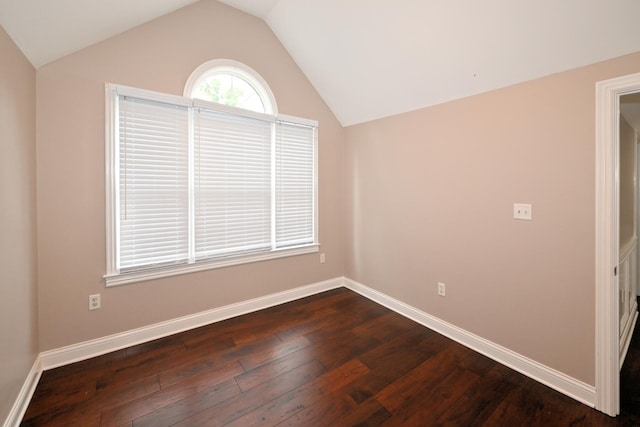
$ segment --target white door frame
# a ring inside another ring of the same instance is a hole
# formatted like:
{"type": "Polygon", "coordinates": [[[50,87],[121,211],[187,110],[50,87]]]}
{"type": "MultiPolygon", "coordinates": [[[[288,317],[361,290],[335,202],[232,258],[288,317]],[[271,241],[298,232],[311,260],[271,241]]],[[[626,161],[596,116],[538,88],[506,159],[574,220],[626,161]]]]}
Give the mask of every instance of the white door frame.
{"type": "Polygon", "coordinates": [[[595,382],[596,392],[595,408],[612,416],[618,415],[620,407],[619,374],[620,370],[619,325],[619,293],[618,278],[614,271],[618,264],[619,248],[619,226],[618,221],[619,199],[619,173],[619,114],[620,96],[640,91],[640,73],[598,82],[596,86],[596,223],[595,248],[596,314],[595,318],[596,358],[595,382]]]}

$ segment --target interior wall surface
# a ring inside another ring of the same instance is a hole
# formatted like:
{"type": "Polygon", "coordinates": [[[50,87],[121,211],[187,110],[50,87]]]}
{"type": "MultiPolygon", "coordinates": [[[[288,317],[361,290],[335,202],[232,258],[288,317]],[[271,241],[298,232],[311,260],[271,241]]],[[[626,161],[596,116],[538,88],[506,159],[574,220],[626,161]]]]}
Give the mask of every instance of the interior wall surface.
{"type": "Polygon", "coordinates": [[[38,342],[37,285],[36,205],[35,70],[1,26],[0,29],[0,228],[0,420],[6,419],[33,365],[39,351],[38,342]]]}
{"type": "Polygon", "coordinates": [[[347,128],[348,227],[346,276],[452,324],[593,386],[595,379],[595,82],[640,71],[640,52],[623,57],[428,108],[347,128]],[[532,203],[532,221],[513,219],[513,203],[532,203]],[[437,282],[446,283],[446,297],[437,296],[437,282]]]}

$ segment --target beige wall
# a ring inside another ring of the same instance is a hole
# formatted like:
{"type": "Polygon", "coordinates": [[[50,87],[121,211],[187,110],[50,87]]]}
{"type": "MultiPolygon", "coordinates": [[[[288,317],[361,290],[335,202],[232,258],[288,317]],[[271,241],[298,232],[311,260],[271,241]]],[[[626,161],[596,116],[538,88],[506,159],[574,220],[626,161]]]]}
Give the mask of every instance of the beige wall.
{"type": "Polygon", "coordinates": [[[348,128],[348,240],[347,276],[478,335],[585,382],[595,384],[595,276],[595,82],[640,71],[640,54],[636,54],[429,108],[348,128]],[[533,221],[512,220],[514,202],[532,204],[533,221]],[[447,284],[447,297],[438,297],[435,288],[438,280],[447,284]]]}
{"type": "Polygon", "coordinates": [[[622,115],[620,115],[620,153],[619,151],[620,162],[619,166],[620,184],[619,241],[620,249],[626,246],[634,237],[634,214],[635,210],[634,185],[636,173],[635,167],[636,161],[636,148],[635,131],[622,115]]]}
{"type": "Polygon", "coordinates": [[[35,360],[38,350],[37,309],[36,234],[35,95],[35,70],[0,26],[0,331],[0,421],[5,420],[35,360]]]}
{"type": "Polygon", "coordinates": [[[43,351],[91,339],[344,275],[344,131],[313,88],[263,21],[211,0],[204,0],[38,69],[37,76],[38,189],[40,333],[40,344],[43,351]],[[271,85],[281,113],[319,120],[319,166],[320,240],[327,262],[320,265],[318,253],[185,275],[106,289],[102,277],[105,272],[104,109],[104,83],[109,82],[180,95],[191,72],[203,62],[217,58],[226,58],[241,61],[254,69],[271,85]],[[102,293],[102,310],[88,312],[88,294],[102,293]]]}

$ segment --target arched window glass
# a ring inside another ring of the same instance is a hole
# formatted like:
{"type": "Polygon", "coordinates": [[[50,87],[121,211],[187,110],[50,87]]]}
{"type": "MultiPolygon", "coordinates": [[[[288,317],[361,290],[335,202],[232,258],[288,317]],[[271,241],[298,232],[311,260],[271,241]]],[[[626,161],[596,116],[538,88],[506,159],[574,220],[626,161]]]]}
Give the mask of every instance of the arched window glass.
{"type": "Polygon", "coordinates": [[[265,81],[253,70],[245,65],[236,61],[223,59],[210,61],[201,65],[192,74],[186,83],[184,96],[209,101],[262,113],[276,115],[274,96],[265,81]]]}

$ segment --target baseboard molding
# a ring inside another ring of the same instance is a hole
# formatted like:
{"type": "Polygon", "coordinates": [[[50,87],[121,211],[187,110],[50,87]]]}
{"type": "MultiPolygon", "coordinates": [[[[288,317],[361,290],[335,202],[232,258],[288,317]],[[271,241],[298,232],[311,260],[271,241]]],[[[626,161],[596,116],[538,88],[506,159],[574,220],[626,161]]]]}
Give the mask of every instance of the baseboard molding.
{"type": "Polygon", "coordinates": [[[499,345],[426,313],[355,281],[345,278],[344,286],[370,299],[451,339],[498,362],[591,407],[595,407],[596,392],[595,387],[584,383],[569,376],[499,345]]]}
{"type": "Polygon", "coordinates": [[[42,369],[46,370],[76,362],[142,343],[238,316],[270,307],[343,286],[343,278],[337,278],[265,296],[170,320],[92,340],[40,353],[42,369]]]}
{"type": "Polygon", "coordinates": [[[41,375],[43,371],[41,363],[40,356],[38,356],[35,361],[18,395],[10,412],[3,425],[5,427],[17,427],[19,426],[28,407],[41,375]]]}

